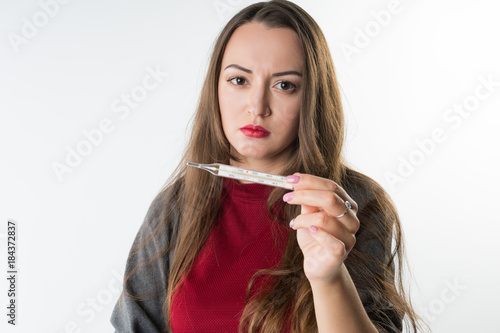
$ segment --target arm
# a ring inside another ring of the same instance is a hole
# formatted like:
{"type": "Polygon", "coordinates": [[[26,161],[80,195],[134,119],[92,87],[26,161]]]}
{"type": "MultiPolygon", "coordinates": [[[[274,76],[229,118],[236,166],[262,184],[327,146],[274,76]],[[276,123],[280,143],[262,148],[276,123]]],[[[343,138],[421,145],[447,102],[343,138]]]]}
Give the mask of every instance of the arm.
{"type": "Polygon", "coordinates": [[[340,274],[336,281],[330,284],[311,283],[312,289],[317,323],[319,333],[326,332],[351,332],[355,333],[364,332],[377,332],[377,330],[370,320],[359,297],[355,286],[345,266],[342,265],[340,274]]]}
{"type": "Polygon", "coordinates": [[[292,228],[297,230],[297,239],[304,255],[304,271],[311,285],[319,332],[387,332],[401,332],[401,319],[385,299],[390,292],[387,286],[395,283],[387,273],[392,258],[390,245],[392,237],[386,208],[380,206],[378,201],[367,190],[361,196],[350,187],[349,192],[356,200],[355,202],[345,190],[331,181],[310,175],[300,174],[300,179],[294,187],[294,194],[285,196],[284,200],[291,204],[302,204],[301,214],[295,218],[292,228]],[[347,209],[343,215],[346,200],[352,204],[352,209],[347,209]]]}

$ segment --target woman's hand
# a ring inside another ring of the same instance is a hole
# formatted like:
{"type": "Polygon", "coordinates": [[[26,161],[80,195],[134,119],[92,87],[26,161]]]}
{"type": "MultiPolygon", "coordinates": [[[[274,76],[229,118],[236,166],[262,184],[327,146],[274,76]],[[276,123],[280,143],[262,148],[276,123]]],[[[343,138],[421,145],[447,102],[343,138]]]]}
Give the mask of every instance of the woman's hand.
{"type": "Polygon", "coordinates": [[[301,214],[294,219],[290,224],[293,229],[297,230],[297,239],[304,256],[304,273],[311,283],[333,284],[342,272],[343,263],[356,241],[355,235],[359,228],[360,224],[356,215],[358,207],[351,197],[339,186],[331,180],[307,174],[296,173],[292,176],[287,176],[287,182],[294,184],[294,191],[284,195],[283,200],[290,204],[301,205],[301,214]],[[342,217],[336,218],[346,211],[345,201],[350,201],[351,207],[342,217]]]}

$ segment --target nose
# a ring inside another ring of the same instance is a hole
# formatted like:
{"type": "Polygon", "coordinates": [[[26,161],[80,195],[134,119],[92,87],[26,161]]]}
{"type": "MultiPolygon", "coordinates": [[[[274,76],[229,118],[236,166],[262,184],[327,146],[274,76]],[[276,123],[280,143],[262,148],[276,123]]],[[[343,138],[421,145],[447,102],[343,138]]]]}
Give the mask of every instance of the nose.
{"type": "Polygon", "coordinates": [[[265,84],[254,84],[251,88],[249,92],[247,109],[250,114],[256,117],[259,116],[266,117],[271,115],[271,110],[269,104],[269,98],[267,89],[265,84]]]}

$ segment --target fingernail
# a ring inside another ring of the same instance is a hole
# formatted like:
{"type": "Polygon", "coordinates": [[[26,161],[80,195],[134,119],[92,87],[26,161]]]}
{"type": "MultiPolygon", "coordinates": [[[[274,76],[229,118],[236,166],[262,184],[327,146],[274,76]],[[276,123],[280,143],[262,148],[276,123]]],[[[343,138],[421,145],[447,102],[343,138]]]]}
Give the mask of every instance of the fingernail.
{"type": "Polygon", "coordinates": [[[312,225],[309,227],[310,232],[314,234],[315,233],[319,230],[318,229],[316,226],[312,225]]]}
{"type": "Polygon", "coordinates": [[[289,192],[287,193],[283,196],[283,200],[286,202],[290,201],[293,197],[293,192],[289,192]]]}
{"type": "Polygon", "coordinates": [[[292,219],[289,224],[290,228],[293,228],[295,219],[292,219]]]}
{"type": "Polygon", "coordinates": [[[292,175],[290,175],[286,177],[286,181],[289,183],[298,183],[300,179],[300,176],[292,175]]]}

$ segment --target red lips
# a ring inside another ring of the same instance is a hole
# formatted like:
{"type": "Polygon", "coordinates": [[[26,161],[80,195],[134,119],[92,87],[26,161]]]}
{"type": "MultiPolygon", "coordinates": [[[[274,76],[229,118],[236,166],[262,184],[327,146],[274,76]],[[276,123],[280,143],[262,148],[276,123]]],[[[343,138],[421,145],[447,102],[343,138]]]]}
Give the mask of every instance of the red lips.
{"type": "Polygon", "coordinates": [[[239,129],[245,135],[249,137],[259,138],[263,138],[269,136],[270,132],[264,128],[262,126],[249,124],[239,129]]]}

